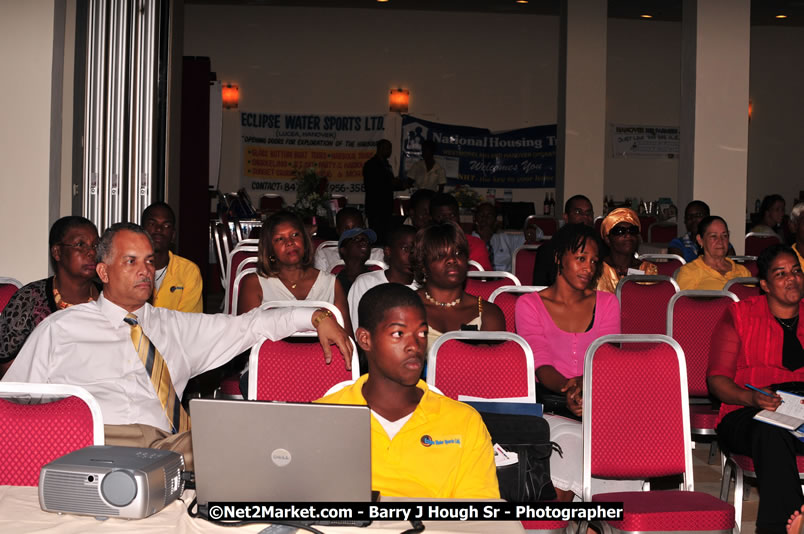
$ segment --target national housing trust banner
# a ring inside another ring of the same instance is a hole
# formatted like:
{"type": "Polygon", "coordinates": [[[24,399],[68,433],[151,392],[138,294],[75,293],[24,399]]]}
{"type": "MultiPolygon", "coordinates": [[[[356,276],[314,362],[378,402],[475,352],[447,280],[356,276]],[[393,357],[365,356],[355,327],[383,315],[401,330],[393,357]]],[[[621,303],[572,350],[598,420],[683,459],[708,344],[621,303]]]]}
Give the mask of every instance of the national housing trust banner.
{"type": "Polygon", "coordinates": [[[375,154],[377,141],[383,138],[385,117],[381,115],[332,115],[244,112],[240,113],[242,149],[242,179],[245,186],[256,198],[265,192],[295,192],[294,169],[302,170],[315,165],[321,174],[328,176],[331,193],[355,193],[363,191],[362,174],[363,164],[375,154]]]}
{"type": "Polygon", "coordinates": [[[556,125],[537,126],[495,133],[487,129],[452,125],[427,121],[404,114],[402,124],[400,177],[405,175],[406,171],[421,157],[421,144],[427,139],[437,143],[435,159],[445,168],[448,184],[487,188],[551,188],[555,186],[556,150],[556,125]]]}

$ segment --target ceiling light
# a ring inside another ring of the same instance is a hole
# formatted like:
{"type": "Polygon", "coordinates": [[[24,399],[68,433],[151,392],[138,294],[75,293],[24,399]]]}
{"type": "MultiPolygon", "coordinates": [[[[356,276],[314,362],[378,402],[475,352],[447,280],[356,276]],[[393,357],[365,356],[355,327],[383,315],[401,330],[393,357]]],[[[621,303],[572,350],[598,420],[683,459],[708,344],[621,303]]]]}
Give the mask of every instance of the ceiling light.
{"type": "Polygon", "coordinates": [[[777,19],[785,19],[789,16],[783,14],[779,14],[774,17],[777,19]]]}
{"type": "Polygon", "coordinates": [[[523,4],[527,4],[528,2],[528,0],[516,0],[516,3],[523,4]]]}
{"type": "Polygon", "coordinates": [[[385,3],[389,1],[390,0],[377,0],[377,2],[381,3],[385,3]]]}
{"type": "Polygon", "coordinates": [[[639,16],[641,17],[640,18],[648,19],[653,18],[653,15],[647,14],[643,14],[639,16]]]}

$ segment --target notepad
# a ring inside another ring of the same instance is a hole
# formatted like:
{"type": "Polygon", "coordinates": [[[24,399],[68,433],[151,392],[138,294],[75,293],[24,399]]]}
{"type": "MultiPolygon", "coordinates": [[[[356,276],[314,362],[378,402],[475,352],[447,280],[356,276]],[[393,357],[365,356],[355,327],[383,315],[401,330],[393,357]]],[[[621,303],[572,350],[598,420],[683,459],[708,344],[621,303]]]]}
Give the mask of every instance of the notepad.
{"type": "Polygon", "coordinates": [[[763,410],[755,415],[754,419],[786,429],[794,432],[804,425],[804,404],[802,404],[804,397],[780,390],[776,392],[782,399],[782,404],[775,411],[763,410]]]}

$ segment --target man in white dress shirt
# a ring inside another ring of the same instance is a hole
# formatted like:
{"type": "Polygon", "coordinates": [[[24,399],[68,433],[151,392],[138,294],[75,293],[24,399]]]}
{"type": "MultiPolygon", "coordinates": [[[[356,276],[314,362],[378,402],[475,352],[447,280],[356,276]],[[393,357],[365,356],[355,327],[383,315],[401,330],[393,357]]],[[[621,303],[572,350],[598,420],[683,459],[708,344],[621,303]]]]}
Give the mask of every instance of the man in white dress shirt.
{"type": "Polygon", "coordinates": [[[331,358],[330,344],[335,344],[345,356],[351,354],[351,343],[347,334],[325,310],[255,310],[240,316],[195,314],[154,307],[147,302],[153,293],[154,269],[154,254],[150,236],[139,226],[128,223],[118,223],[106,230],[98,246],[96,269],[104,289],[97,301],[78,305],[51,315],[34,330],[2,381],[70,384],[83,386],[99,401],[105,425],[106,444],[168,449],[183,453],[188,467],[192,469],[192,452],[190,432],[171,433],[174,426],[157,394],[151,378],[132,341],[132,325],[123,320],[133,314],[143,333],[162,356],[168,369],[176,396],[180,399],[189,379],[225,363],[263,338],[280,339],[300,330],[316,328],[328,364],[331,358]]]}

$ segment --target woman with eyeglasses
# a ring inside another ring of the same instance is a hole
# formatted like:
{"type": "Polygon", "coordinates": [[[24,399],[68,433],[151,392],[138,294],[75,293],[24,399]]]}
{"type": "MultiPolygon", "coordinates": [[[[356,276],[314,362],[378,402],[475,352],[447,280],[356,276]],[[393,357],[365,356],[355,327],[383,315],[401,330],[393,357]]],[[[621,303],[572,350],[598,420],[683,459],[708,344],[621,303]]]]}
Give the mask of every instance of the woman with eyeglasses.
{"type": "Polygon", "coordinates": [[[95,300],[99,296],[100,290],[96,278],[96,249],[99,238],[96,226],[85,217],[69,216],[57,220],[51,228],[49,236],[50,259],[55,275],[51,277],[29,283],[18,290],[12,297],[0,316],[0,377],[4,373],[18,353],[34,328],[49,315],[70,306],[95,300]]]}
{"type": "Polygon", "coordinates": [[[725,220],[718,216],[708,216],[701,220],[698,226],[696,240],[702,251],[702,255],[681,267],[676,278],[681,290],[722,290],[727,282],[734,278],[751,276],[748,269],[727,257],[729,246],[729,231],[725,220]]]}
{"type": "Polygon", "coordinates": [[[602,272],[597,284],[597,290],[615,293],[619,281],[625,276],[632,274],[643,274],[654,275],[659,273],[655,264],[645,261],[638,260],[636,256],[640,240],[641,226],[638,216],[633,210],[626,208],[617,208],[609,213],[602,221],[600,232],[603,240],[609,249],[609,253],[604,258],[602,265],[602,272]]]}

